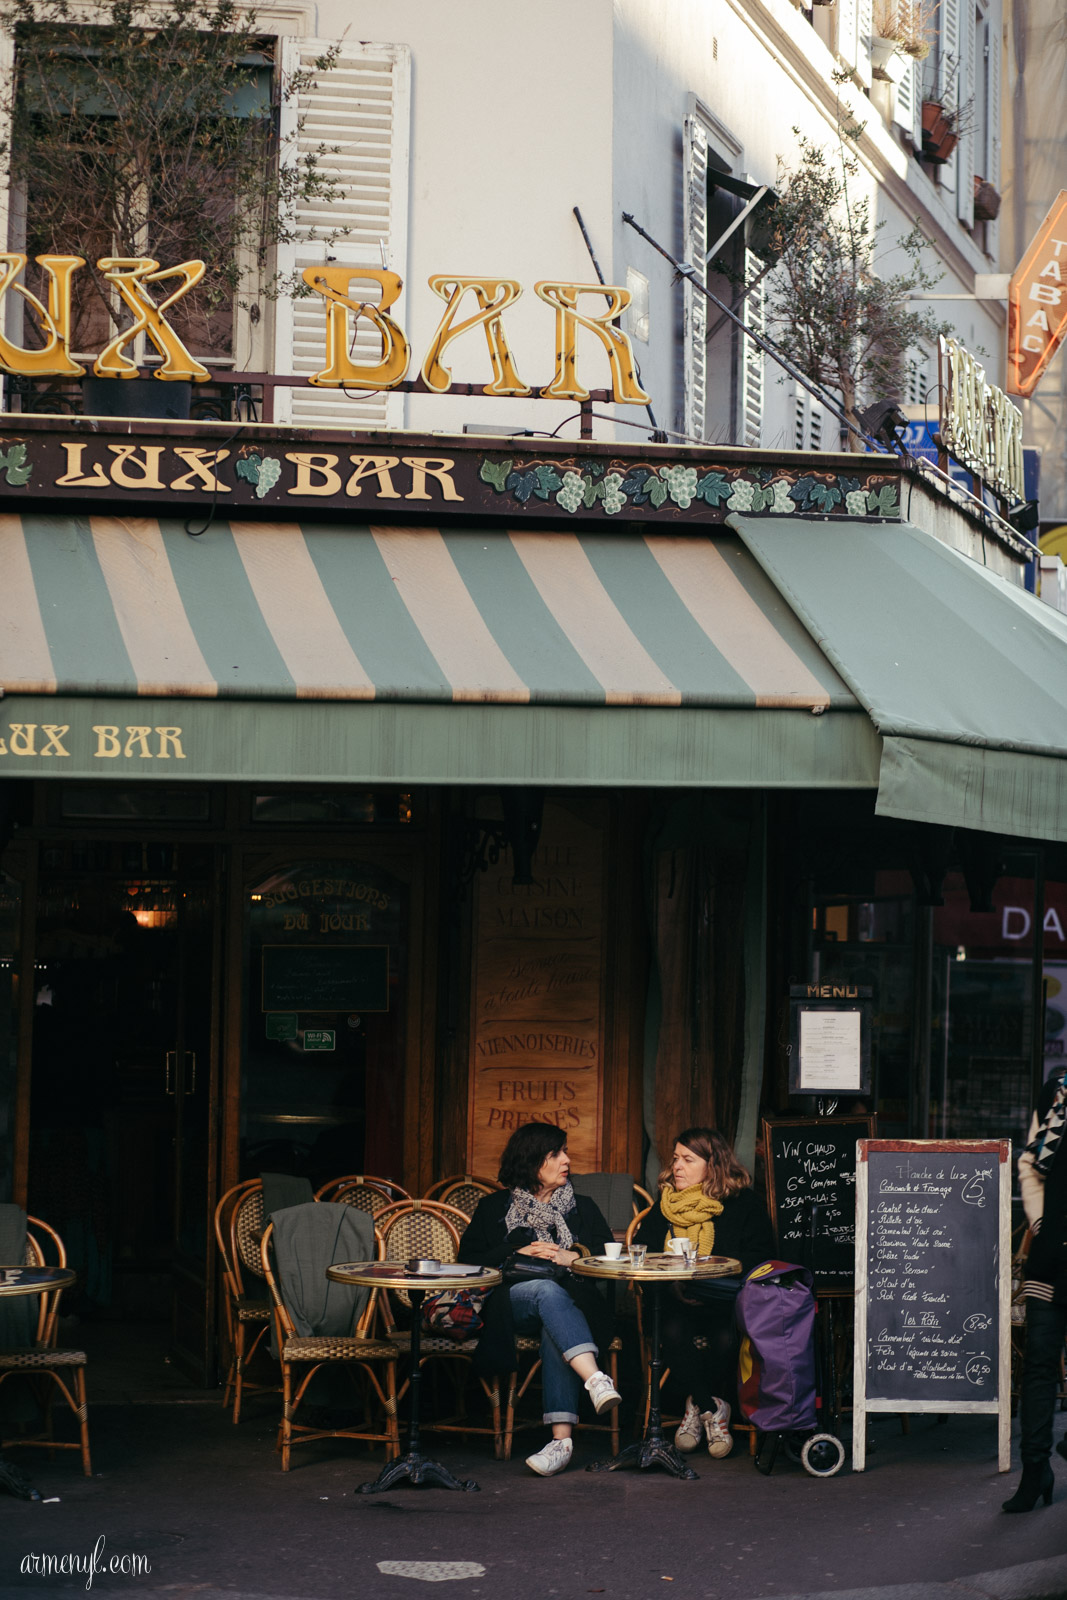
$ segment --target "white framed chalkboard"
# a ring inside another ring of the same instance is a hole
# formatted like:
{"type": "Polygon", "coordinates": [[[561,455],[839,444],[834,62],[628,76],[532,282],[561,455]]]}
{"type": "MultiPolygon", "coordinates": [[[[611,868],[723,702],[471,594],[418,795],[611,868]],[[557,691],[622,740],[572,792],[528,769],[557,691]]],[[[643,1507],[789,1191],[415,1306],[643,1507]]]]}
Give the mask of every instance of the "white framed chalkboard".
{"type": "Polygon", "coordinates": [[[855,1339],[853,1417],[853,1471],[864,1471],[868,1414],[914,1412],[987,1414],[998,1418],[998,1461],[1001,1472],[1010,1467],[1010,1274],[1011,1140],[969,1141],[860,1140],[857,1144],[856,1184],[855,1339]]]}

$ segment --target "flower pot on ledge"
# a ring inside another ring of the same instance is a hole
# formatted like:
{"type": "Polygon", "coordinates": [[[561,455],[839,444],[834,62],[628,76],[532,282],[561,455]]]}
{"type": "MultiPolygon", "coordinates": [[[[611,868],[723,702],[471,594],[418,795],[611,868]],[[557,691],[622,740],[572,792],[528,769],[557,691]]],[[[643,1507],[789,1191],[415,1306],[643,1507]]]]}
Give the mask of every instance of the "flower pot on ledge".
{"type": "Polygon", "coordinates": [[[942,164],[950,159],[958,142],[958,135],[940,103],[935,101],[924,101],[922,107],[922,143],[923,155],[932,162],[942,164]]]}
{"type": "Polygon", "coordinates": [[[878,80],[896,83],[900,81],[906,66],[906,60],[900,49],[898,40],[873,34],[870,39],[870,56],[872,75],[878,80]]]}
{"type": "Polygon", "coordinates": [[[974,221],[993,221],[997,218],[1001,204],[1001,197],[992,183],[975,174],[974,183],[974,221]]]}

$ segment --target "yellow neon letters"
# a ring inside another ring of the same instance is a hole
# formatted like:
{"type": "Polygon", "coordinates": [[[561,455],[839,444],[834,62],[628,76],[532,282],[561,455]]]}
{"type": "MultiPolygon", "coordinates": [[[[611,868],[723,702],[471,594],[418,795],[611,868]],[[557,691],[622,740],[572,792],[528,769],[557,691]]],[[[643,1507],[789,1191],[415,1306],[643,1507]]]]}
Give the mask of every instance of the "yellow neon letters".
{"type": "Polygon", "coordinates": [[[14,281],[28,261],[25,253],[3,252],[0,256],[0,302],[11,285],[34,309],[46,344],[39,350],[28,350],[14,345],[0,333],[0,368],[28,376],[81,376],[85,369],[72,359],[69,352],[71,296],[70,287],[72,273],[86,263],[80,256],[36,256],[36,262],[48,273],[48,303],[47,310],[30,290],[14,281]]]}
{"type": "Polygon", "coordinates": [[[326,367],[308,380],[312,385],[375,390],[394,386],[404,378],[409,362],[409,348],[402,330],[386,313],[395,302],[402,290],[402,279],[389,270],[331,265],[304,269],[303,280],[327,300],[326,367]],[[381,360],[374,366],[357,365],[351,358],[350,313],[364,317],[376,328],[381,340],[381,360]],[[381,287],[381,298],[377,304],[354,299],[349,292],[352,279],[376,281],[381,287]]]}
{"type": "Polygon", "coordinates": [[[578,381],[576,370],[576,339],[578,327],[586,328],[599,338],[608,356],[612,377],[613,397],[616,402],[646,404],[650,398],[637,383],[634,355],[628,336],[612,324],[631,302],[630,292],[622,287],[540,281],[533,286],[535,294],[556,310],[556,373],[552,383],[542,391],[544,396],[584,401],[590,394],[578,381]],[[578,297],[591,292],[608,298],[608,308],[597,317],[577,311],[578,297]]]}
{"type": "Polygon", "coordinates": [[[96,359],[93,370],[97,376],[126,378],[138,376],[138,367],[120,352],[144,330],[164,359],[155,375],[164,381],[189,380],[204,382],[211,376],[207,369],[193,357],[164,318],[164,313],[200,281],[205,271],[205,262],[189,261],[162,270],[153,258],[103,258],[96,263],[107,280],[114,284],[123,301],[136,317],[134,323],[114,337],[96,359]],[[184,280],[175,291],[157,305],[148,293],[144,285],[180,276],[184,280]]]}
{"type": "Polygon", "coordinates": [[[428,388],[440,393],[448,392],[452,381],[451,368],[442,364],[441,357],[447,344],[464,332],[479,325],[484,325],[494,380],[483,391],[489,395],[523,396],[532,393],[518,375],[508,346],[501,318],[503,310],[521,296],[521,284],[513,280],[435,275],[428,279],[430,289],[447,301],[446,309],[429,347],[422,369],[422,377],[428,388]],[[453,322],[460,303],[467,290],[474,292],[479,310],[459,323],[453,322]]]}

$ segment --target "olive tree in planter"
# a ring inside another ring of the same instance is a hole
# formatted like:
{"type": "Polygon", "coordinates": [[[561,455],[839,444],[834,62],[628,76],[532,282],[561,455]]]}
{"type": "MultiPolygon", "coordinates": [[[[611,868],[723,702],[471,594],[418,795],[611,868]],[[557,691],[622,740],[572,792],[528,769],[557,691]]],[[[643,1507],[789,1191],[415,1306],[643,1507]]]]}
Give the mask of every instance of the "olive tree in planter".
{"type": "MultiPolygon", "coordinates": [[[[231,356],[236,306],[245,305],[256,319],[259,300],[304,287],[283,282],[272,269],[273,248],[298,237],[292,218],[300,202],[332,202],[338,191],[325,166],[330,147],[278,150],[278,106],[333,66],[334,54],[317,60],[314,70],[279,83],[273,71],[273,44],[263,35],[254,12],[232,0],[162,0],[149,6],[130,0],[103,0],[89,13],[69,0],[0,0],[0,28],[15,40],[15,69],[0,97],[0,113],[9,131],[0,153],[9,166],[16,211],[25,216],[25,238],[8,244],[27,251],[27,286],[41,289],[36,254],[77,254],[87,259],[73,279],[71,348],[96,351],[111,337],[120,318],[113,288],[96,265],[97,259],[150,256],[165,266],[202,259],[208,270],[167,318],[197,356],[231,356]]],[[[93,406],[116,413],[178,414],[177,382],[96,378],[93,406]]],[[[36,319],[27,310],[24,336],[31,347],[44,342],[36,319]]]]}
{"type": "MultiPolygon", "coordinates": [[[[872,221],[869,198],[858,193],[858,164],[849,144],[862,130],[852,125],[842,128],[837,151],[827,151],[796,130],[799,159],[792,167],[780,159],[774,243],[780,259],[767,295],[767,323],[780,347],[805,376],[837,395],[848,419],[858,428],[858,408],[873,400],[899,398],[908,370],[922,361],[922,347],[950,328],[927,312],[910,309],[910,297],[933,286],[940,278],[924,268],[921,251],[927,242],[917,225],[895,244],[905,261],[904,269],[888,274],[875,262],[882,224],[872,221]]],[[[861,449],[860,441],[850,435],[850,448],[861,449]]]]}

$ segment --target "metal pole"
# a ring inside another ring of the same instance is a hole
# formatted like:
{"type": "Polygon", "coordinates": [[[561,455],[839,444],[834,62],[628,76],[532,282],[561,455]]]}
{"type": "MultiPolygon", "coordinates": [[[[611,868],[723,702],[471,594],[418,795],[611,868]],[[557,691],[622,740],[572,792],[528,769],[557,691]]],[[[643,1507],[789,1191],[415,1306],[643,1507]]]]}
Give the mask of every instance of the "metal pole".
{"type": "MultiPolygon", "coordinates": [[[[578,206],[574,206],[572,210],[580,229],[599,282],[604,286],[606,282],[585,223],[578,206]]],[[[652,427],[656,432],[660,431],[650,401],[646,403],[646,410],[652,427]]],[[[641,376],[640,366],[635,355],[636,376],[640,384],[641,376]]],[[[592,437],[591,425],[588,437],[592,437]]]]}

